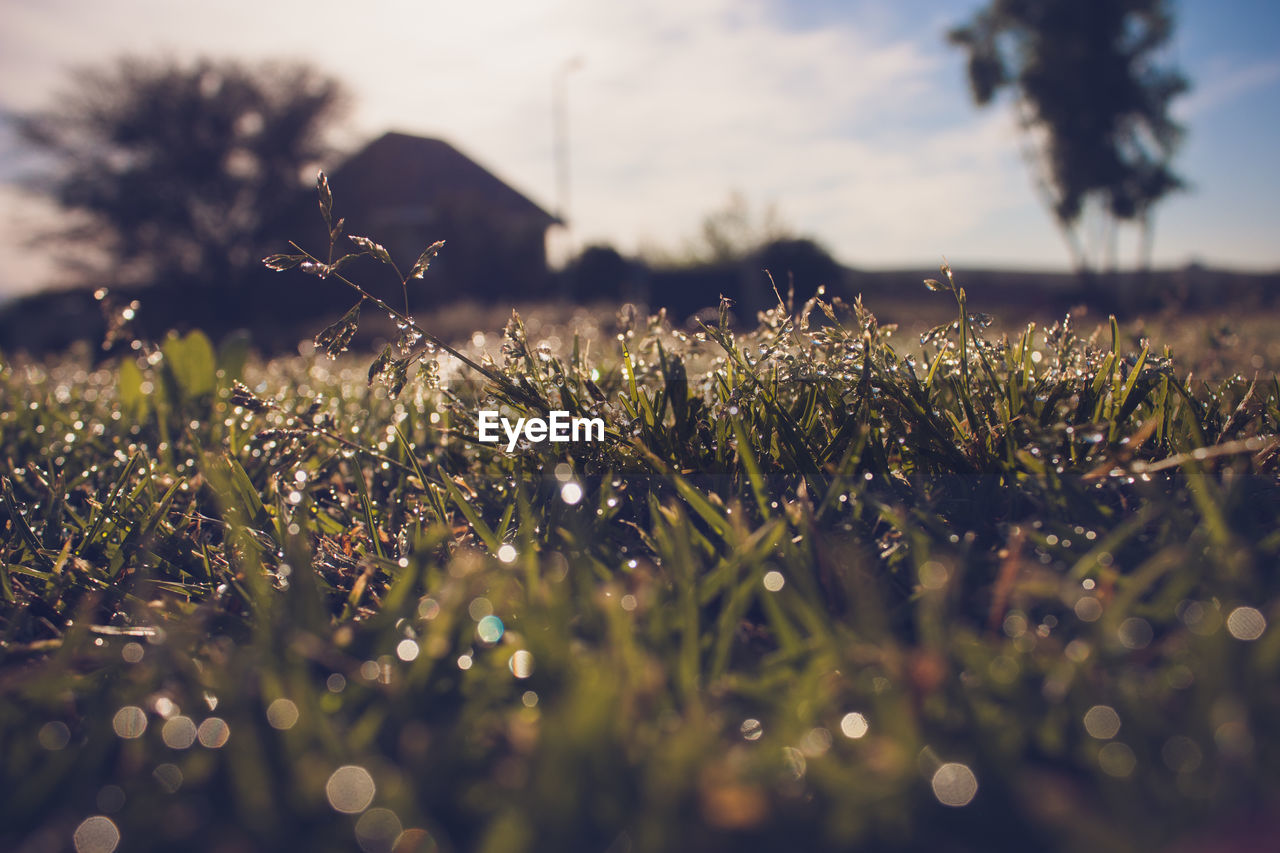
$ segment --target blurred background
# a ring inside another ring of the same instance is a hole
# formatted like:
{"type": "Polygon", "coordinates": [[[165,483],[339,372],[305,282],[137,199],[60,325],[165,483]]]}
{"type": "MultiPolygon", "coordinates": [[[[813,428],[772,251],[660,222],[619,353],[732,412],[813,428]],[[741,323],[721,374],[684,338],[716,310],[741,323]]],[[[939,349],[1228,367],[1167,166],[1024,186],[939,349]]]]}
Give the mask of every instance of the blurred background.
{"type": "MultiPolygon", "coordinates": [[[[329,243],[315,200],[315,171],[327,171],[345,231],[383,243],[403,270],[435,239],[448,244],[411,298],[418,315],[464,301],[507,309],[514,302],[569,306],[631,301],[684,318],[728,294],[745,321],[774,299],[765,268],[784,291],[866,294],[873,310],[910,319],[927,296],[919,282],[947,258],[976,306],[1014,317],[1075,307],[1103,311],[1191,310],[1228,301],[1254,311],[1271,305],[1280,268],[1280,174],[1273,143],[1280,126],[1280,7],[1263,0],[987,0],[807,0],[663,0],[616,5],[570,0],[489,3],[381,2],[359,11],[335,2],[172,4],[151,0],[5,0],[0,18],[0,347],[39,349],[101,334],[96,292],[139,304],[138,320],[156,334],[169,327],[249,328],[261,344],[292,347],[317,316],[343,310],[351,299],[340,283],[263,271],[260,258],[299,245],[323,258],[329,243]]],[[[350,272],[392,296],[399,280],[366,256],[350,272]]],[[[343,236],[335,252],[357,251],[343,236]]]]}

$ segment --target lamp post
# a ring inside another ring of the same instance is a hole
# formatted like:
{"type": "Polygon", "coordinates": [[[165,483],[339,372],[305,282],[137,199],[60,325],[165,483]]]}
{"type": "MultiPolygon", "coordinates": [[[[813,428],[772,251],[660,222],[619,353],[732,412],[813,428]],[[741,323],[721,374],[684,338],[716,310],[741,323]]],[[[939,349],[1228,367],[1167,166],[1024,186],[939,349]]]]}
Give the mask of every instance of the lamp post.
{"type": "Polygon", "coordinates": [[[567,102],[567,81],[570,74],[582,66],[582,57],[574,57],[560,64],[555,73],[553,79],[552,105],[553,109],[553,142],[556,179],[556,214],[564,227],[568,228],[570,180],[569,169],[568,115],[567,102]]]}

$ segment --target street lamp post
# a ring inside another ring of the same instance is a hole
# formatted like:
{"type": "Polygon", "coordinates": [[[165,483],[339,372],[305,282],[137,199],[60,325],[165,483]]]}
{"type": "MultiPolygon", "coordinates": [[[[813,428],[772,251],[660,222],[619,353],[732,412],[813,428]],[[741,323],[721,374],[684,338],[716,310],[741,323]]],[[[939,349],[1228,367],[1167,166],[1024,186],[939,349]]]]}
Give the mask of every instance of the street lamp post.
{"type": "Polygon", "coordinates": [[[567,81],[570,74],[582,66],[582,57],[573,57],[560,65],[556,71],[553,80],[553,142],[556,179],[556,214],[565,228],[569,227],[569,204],[570,184],[567,94],[567,81]]]}

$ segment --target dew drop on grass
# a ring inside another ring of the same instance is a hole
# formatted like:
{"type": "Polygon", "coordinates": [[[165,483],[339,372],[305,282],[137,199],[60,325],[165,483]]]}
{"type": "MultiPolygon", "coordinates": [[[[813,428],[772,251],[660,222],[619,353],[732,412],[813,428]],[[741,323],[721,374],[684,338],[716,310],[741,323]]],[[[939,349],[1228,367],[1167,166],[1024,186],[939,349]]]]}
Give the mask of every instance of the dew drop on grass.
{"type": "Polygon", "coordinates": [[[758,719],[752,718],[746,718],[740,726],[740,733],[745,740],[752,741],[757,741],[763,736],[763,725],[758,719]]]}

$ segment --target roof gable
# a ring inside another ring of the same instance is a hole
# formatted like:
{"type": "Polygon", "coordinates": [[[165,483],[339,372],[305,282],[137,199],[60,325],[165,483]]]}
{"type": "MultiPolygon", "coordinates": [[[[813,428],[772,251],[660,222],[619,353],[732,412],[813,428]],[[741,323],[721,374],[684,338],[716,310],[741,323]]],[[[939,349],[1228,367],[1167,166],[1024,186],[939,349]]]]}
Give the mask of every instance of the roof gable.
{"type": "Polygon", "coordinates": [[[408,209],[444,198],[465,199],[506,215],[529,219],[545,228],[560,221],[487,170],[442,140],[388,131],[352,156],[333,173],[333,181],[344,198],[354,207],[408,209]]]}

